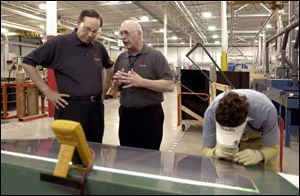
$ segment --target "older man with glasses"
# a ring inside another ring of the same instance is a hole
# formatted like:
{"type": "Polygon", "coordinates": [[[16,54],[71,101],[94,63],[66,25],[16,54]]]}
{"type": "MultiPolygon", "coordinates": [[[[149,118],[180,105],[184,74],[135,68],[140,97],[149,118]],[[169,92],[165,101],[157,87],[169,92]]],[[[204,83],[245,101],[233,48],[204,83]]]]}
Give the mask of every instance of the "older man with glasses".
{"type": "Polygon", "coordinates": [[[170,92],[174,89],[172,72],[166,59],[161,52],[146,45],[143,41],[143,34],[141,26],[136,21],[130,20],[125,20],[120,27],[120,36],[127,50],[118,56],[114,67],[113,86],[121,91],[119,114],[120,118],[119,127],[119,135],[120,145],[134,147],[159,150],[163,135],[163,129],[164,115],[161,103],[163,100],[163,92],[170,92]]]}
{"type": "Polygon", "coordinates": [[[52,39],[39,48],[33,51],[24,58],[22,66],[27,74],[35,84],[45,95],[48,100],[54,103],[56,109],[54,119],[66,119],[80,122],[85,132],[86,137],[88,141],[102,143],[104,127],[104,111],[103,98],[109,87],[113,72],[113,63],[108,55],[107,51],[101,43],[94,41],[98,33],[100,33],[103,22],[99,14],[94,9],[83,10],[80,15],[77,22],[77,28],[71,34],[58,36],[52,39]],[[54,70],[58,90],[51,89],[40,76],[36,69],[37,64],[54,70]],[[102,71],[104,67],[106,71],[106,81],[102,80],[102,71]]]}

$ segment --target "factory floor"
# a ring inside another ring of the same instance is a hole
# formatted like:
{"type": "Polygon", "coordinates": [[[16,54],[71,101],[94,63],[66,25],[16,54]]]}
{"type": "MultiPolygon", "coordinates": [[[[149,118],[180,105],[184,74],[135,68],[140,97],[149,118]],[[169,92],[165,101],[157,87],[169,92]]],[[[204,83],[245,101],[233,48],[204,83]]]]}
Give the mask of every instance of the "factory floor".
{"type": "MultiPolygon", "coordinates": [[[[163,106],[165,115],[163,139],[160,150],[163,151],[169,151],[196,155],[200,155],[202,142],[202,126],[196,121],[184,122],[187,126],[187,130],[183,131],[177,125],[177,99],[176,92],[171,93],[165,93],[165,101],[163,102],[163,106]]],[[[54,136],[50,128],[51,122],[54,120],[51,118],[40,118],[42,119],[24,122],[19,122],[16,120],[1,120],[1,139],[16,139],[43,138],[54,137],[54,136]]],[[[119,120],[118,113],[119,103],[118,99],[109,98],[104,101],[105,107],[105,129],[103,143],[114,145],[119,145],[118,134],[118,126],[119,120]]],[[[299,137],[291,136],[291,146],[288,148],[284,146],[283,157],[283,172],[290,174],[299,175],[299,137]]]]}

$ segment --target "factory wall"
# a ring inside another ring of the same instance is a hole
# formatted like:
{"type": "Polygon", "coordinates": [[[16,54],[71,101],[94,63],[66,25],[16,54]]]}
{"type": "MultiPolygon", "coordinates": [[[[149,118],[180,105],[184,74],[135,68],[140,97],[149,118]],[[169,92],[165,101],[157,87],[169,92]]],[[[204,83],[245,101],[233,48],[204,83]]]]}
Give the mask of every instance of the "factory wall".
{"type": "MultiPolygon", "coordinates": [[[[183,68],[191,65],[190,60],[186,57],[186,53],[190,50],[189,47],[168,47],[168,53],[166,57],[169,63],[175,67],[183,68]]],[[[21,46],[13,44],[9,44],[9,49],[10,53],[13,53],[19,56],[24,57],[34,49],[40,45],[38,38],[28,38],[24,37],[20,38],[20,36],[10,36],[8,41],[15,42],[21,42],[30,44],[35,45],[35,47],[27,46],[21,46]]],[[[228,53],[228,63],[239,63],[252,64],[253,60],[253,54],[257,57],[257,48],[247,47],[239,47],[243,51],[244,57],[241,53],[237,48],[230,49],[230,53],[228,53]]],[[[206,64],[212,64],[212,62],[203,49],[199,47],[190,55],[194,62],[206,64]]],[[[206,47],[207,50],[219,66],[221,61],[221,47],[206,47]]],[[[113,61],[115,61],[118,56],[122,51],[114,49],[107,49],[113,61]]],[[[155,47],[159,50],[163,53],[163,47],[155,47]]]]}

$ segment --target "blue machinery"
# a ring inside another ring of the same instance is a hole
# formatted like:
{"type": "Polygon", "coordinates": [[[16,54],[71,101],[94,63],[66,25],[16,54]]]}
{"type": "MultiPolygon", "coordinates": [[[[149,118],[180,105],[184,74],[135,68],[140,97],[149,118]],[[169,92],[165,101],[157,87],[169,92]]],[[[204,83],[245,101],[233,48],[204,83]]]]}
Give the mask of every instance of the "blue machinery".
{"type": "Polygon", "coordinates": [[[267,95],[272,101],[277,109],[278,113],[285,121],[285,128],[286,132],[285,139],[285,146],[290,147],[290,135],[293,133],[299,133],[299,80],[298,83],[298,88],[294,89],[292,86],[292,81],[284,79],[255,79],[255,89],[267,95]]]}
{"type": "Polygon", "coordinates": [[[267,95],[272,101],[276,107],[279,115],[285,120],[285,127],[286,133],[285,142],[285,146],[290,147],[290,135],[293,133],[297,133],[299,138],[299,74],[299,65],[298,60],[299,56],[298,52],[299,48],[299,30],[298,32],[293,46],[292,57],[292,62],[289,61],[286,56],[286,49],[289,33],[293,29],[299,26],[299,20],[286,27],[283,31],[272,37],[266,41],[266,79],[258,79],[254,80],[255,89],[267,95]],[[283,40],[281,48],[281,63],[277,70],[276,76],[280,79],[268,79],[269,73],[269,51],[268,47],[271,42],[276,40],[276,38],[283,35],[283,40]]]}

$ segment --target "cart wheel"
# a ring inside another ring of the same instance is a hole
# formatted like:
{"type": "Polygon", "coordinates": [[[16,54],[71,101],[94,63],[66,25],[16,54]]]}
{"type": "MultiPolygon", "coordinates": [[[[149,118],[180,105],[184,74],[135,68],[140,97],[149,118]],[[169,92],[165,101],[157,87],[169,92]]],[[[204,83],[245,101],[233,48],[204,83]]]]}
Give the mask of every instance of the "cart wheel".
{"type": "Polygon", "coordinates": [[[183,132],[184,130],[185,132],[186,127],[183,123],[181,127],[183,132]]]}

